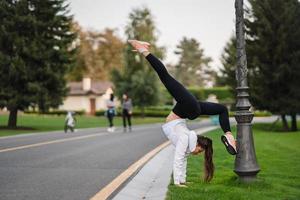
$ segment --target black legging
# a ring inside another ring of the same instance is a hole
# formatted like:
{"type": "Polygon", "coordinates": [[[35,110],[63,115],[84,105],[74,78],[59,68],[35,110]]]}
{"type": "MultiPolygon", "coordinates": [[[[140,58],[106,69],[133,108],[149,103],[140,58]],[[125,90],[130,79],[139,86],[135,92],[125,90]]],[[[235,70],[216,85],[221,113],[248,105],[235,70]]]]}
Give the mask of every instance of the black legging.
{"type": "Polygon", "coordinates": [[[219,119],[221,128],[225,132],[231,131],[229,121],[228,111],[226,107],[220,104],[208,102],[201,102],[196,99],[187,89],[172,77],[168,72],[162,62],[153,55],[151,53],[145,57],[157,73],[160,79],[166,88],[173,97],[177,102],[172,111],[177,115],[182,118],[194,119],[201,115],[219,115],[219,119]]]}
{"type": "Polygon", "coordinates": [[[107,116],[109,123],[109,127],[113,127],[114,126],[113,121],[114,115],[110,114],[107,114],[107,116]]]}
{"type": "Polygon", "coordinates": [[[126,124],[126,118],[128,122],[128,126],[131,127],[131,113],[130,115],[127,109],[123,109],[122,115],[123,121],[123,125],[125,129],[127,125],[126,124]]]}

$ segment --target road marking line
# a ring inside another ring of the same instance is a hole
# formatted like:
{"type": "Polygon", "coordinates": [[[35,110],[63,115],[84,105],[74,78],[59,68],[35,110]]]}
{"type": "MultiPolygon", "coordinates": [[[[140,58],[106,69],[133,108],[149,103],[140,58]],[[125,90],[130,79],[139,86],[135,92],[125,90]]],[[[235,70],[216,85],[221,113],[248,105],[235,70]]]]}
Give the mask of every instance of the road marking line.
{"type": "Polygon", "coordinates": [[[145,155],[140,159],[133,164],[127,169],[124,171],[117,177],[102,189],[89,200],[103,200],[109,198],[112,194],[115,191],[131,176],[147,162],[153,157],[160,151],[167,146],[170,145],[170,141],[167,141],[157,147],[145,155]]]}
{"type": "Polygon", "coordinates": [[[29,148],[41,146],[49,144],[59,143],[69,141],[77,140],[87,138],[99,136],[104,134],[97,133],[97,134],[88,135],[84,136],[75,137],[71,138],[67,138],[63,139],[55,140],[44,142],[38,143],[27,145],[20,146],[16,147],[8,148],[4,149],[0,149],[0,153],[12,151],[24,149],[29,148]]]}
{"type": "MultiPolygon", "coordinates": [[[[12,151],[23,149],[29,148],[36,147],[49,144],[59,143],[67,141],[77,140],[87,138],[93,137],[101,135],[104,135],[102,134],[97,133],[95,134],[88,135],[86,136],[82,136],[70,138],[56,140],[52,140],[52,141],[38,143],[34,144],[26,145],[15,147],[3,149],[0,149],[0,153],[12,151]]],[[[7,138],[2,138],[5,139],[7,138]]],[[[34,132],[33,134],[35,134],[34,132]]],[[[1,137],[0,139],[2,139],[1,137]]]]}
{"type": "MultiPolygon", "coordinates": [[[[45,134],[43,135],[52,134],[62,133],[62,131],[58,130],[54,130],[56,131],[43,132],[25,133],[21,133],[16,135],[4,136],[0,136],[0,140],[11,139],[23,137],[27,137],[39,135],[45,134]]],[[[148,126],[148,124],[147,123],[145,127],[143,124],[141,124],[134,126],[134,131],[146,129],[153,128],[157,128],[162,125],[160,124],[162,123],[155,123],[148,126]],[[160,125],[157,127],[153,127],[153,125],[160,125]]],[[[78,133],[86,131],[96,131],[100,132],[102,131],[106,131],[106,128],[104,127],[94,127],[90,128],[81,128],[77,129],[78,131],[78,133]]],[[[123,127],[117,127],[117,131],[116,132],[120,131],[120,133],[122,128],[123,130],[123,127]]]]}

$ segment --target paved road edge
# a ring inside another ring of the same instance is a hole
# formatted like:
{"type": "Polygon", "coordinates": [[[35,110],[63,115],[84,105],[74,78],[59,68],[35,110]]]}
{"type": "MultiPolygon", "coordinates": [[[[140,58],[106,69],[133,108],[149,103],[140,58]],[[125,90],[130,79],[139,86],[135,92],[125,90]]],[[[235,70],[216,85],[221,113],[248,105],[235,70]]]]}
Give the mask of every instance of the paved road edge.
{"type": "MultiPolygon", "coordinates": [[[[120,191],[124,185],[136,175],[143,167],[148,161],[156,155],[162,150],[169,145],[170,145],[170,141],[166,141],[149,152],[140,159],[137,161],[124,171],[111,182],[107,185],[91,198],[89,199],[92,200],[97,200],[110,199],[114,197],[118,191],[120,191]]],[[[201,133],[204,133],[213,130],[217,128],[216,126],[212,126],[203,129],[196,129],[197,134],[199,134],[198,131],[201,130],[201,133]]]]}
{"type": "Polygon", "coordinates": [[[134,163],[128,168],[124,171],[112,181],[91,198],[89,199],[92,200],[99,200],[108,199],[114,196],[115,192],[119,190],[123,184],[124,184],[131,178],[152,158],[163,149],[169,145],[170,145],[170,141],[165,142],[149,152],[140,159],[134,163]]]}

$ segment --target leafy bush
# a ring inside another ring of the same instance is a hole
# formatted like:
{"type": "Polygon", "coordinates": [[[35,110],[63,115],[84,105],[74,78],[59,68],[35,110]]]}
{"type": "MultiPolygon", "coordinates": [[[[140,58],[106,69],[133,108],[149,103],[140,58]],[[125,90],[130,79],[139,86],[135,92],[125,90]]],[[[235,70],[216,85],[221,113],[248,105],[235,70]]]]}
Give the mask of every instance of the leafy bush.
{"type": "MultiPolygon", "coordinates": [[[[272,113],[267,111],[261,111],[258,110],[254,111],[254,117],[263,117],[272,116],[272,113]]],[[[230,111],[229,114],[230,117],[234,117],[235,112],[234,111],[230,111]]]]}
{"type": "MultiPolygon", "coordinates": [[[[144,116],[151,117],[166,117],[170,112],[170,110],[152,110],[145,109],[144,113],[146,115],[144,116]]],[[[139,108],[139,110],[134,110],[133,112],[133,116],[142,116],[142,112],[139,108]]]]}
{"type": "MultiPolygon", "coordinates": [[[[39,114],[54,115],[66,115],[68,111],[64,110],[54,110],[46,112],[41,113],[37,111],[27,110],[25,110],[24,113],[29,114],[39,114]]],[[[80,110],[78,111],[74,111],[76,115],[81,115],[85,114],[85,111],[84,110],[80,110]]]]}
{"type": "Polygon", "coordinates": [[[272,116],[272,113],[268,111],[254,111],[254,115],[255,117],[259,117],[272,116]]]}
{"type": "MultiPolygon", "coordinates": [[[[144,116],[147,117],[166,117],[170,112],[172,108],[169,106],[162,107],[164,106],[160,107],[148,107],[144,109],[144,116]]],[[[142,116],[142,110],[139,108],[134,107],[132,115],[135,116],[142,116]]],[[[105,110],[98,110],[95,115],[98,116],[104,116],[105,110]]],[[[117,113],[117,116],[121,116],[122,114],[122,110],[119,108],[116,109],[117,113]]]]}
{"type": "Polygon", "coordinates": [[[147,110],[157,110],[155,111],[160,110],[167,111],[165,110],[169,111],[172,110],[173,106],[174,105],[163,105],[159,106],[153,106],[147,107],[147,110]]]}
{"type": "Polygon", "coordinates": [[[189,92],[190,92],[199,100],[203,100],[207,99],[205,97],[205,93],[204,91],[205,89],[198,87],[190,87],[188,88],[189,92]]]}
{"type": "Polygon", "coordinates": [[[206,100],[210,94],[212,94],[216,95],[218,100],[223,101],[223,100],[227,100],[227,101],[234,98],[233,94],[231,92],[229,87],[221,87],[207,88],[193,87],[189,87],[188,89],[192,94],[196,96],[196,98],[202,100],[206,100]]]}
{"type": "MultiPolygon", "coordinates": [[[[212,94],[216,95],[218,100],[222,101],[228,99],[226,100],[231,100],[235,98],[233,94],[231,92],[229,87],[218,87],[210,88],[192,87],[187,87],[188,91],[192,93],[197,99],[202,100],[202,101],[207,99],[210,94],[212,94]]],[[[162,90],[161,88],[162,95],[161,93],[162,98],[168,98],[167,100],[165,99],[163,100],[172,104],[172,97],[164,87],[162,90]]]]}

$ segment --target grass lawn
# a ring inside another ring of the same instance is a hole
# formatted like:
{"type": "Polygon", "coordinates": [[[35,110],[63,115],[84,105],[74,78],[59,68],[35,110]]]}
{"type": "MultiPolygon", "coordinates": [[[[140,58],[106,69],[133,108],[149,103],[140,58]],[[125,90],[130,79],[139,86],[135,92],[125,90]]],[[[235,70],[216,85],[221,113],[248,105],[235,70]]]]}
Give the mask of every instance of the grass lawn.
{"type": "MultiPolygon", "coordinates": [[[[18,134],[25,133],[40,132],[58,130],[63,130],[64,124],[65,116],[38,115],[29,115],[23,114],[25,115],[19,115],[18,118],[17,124],[19,128],[12,130],[7,129],[3,126],[7,126],[8,115],[0,115],[0,137],[5,136],[18,134]]],[[[76,116],[77,122],[76,128],[104,127],[108,126],[108,122],[106,118],[101,116],[102,117],[88,116],[76,116]]],[[[148,117],[142,118],[133,117],[132,120],[133,125],[142,124],[146,124],[153,123],[162,122],[166,119],[162,118],[152,118],[148,117]]],[[[115,126],[122,126],[122,121],[121,117],[116,117],[114,121],[115,126]]]]}
{"type": "Polygon", "coordinates": [[[220,130],[212,131],[205,134],[214,140],[214,152],[215,174],[213,180],[209,183],[205,183],[201,180],[203,169],[203,156],[189,156],[188,163],[188,172],[187,181],[191,182],[187,188],[179,188],[174,186],[171,179],[166,200],[262,200],[266,199],[271,200],[300,200],[300,131],[296,132],[287,132],[269,131],[270,124],[256,124],[253,129],[255,144],[257,158],[261,170],[258,174],[257,181],[249,184],[240,183],[237,179],[237,175],[233,172],[234,162],[234,157],[230,156],[225,150],[223,145],[220,141],[220,130]]]}

